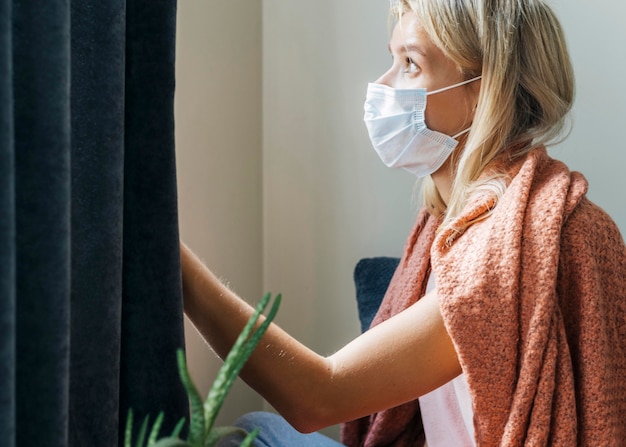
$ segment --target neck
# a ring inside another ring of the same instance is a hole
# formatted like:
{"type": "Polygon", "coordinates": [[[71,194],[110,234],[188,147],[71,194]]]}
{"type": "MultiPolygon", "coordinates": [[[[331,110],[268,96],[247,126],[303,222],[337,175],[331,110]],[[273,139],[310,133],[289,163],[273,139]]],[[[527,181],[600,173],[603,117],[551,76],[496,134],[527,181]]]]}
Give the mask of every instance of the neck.
{"type": "Polygon", "coordinates": [[[438,191],[440,196],[446,205],[448,204],[450,199],[453,181],[453,172],[451,158],[450,156],[448,159],[435,173],[431,174],[432,179],[434,184],[438,191]]]}
{"type": "Polygon", "coordinates": [[[464,149],[468,134],[465,133],[458,138],[459,143],[453,152],[439,169],[431,175],[434,184],[438,191],[440,196],[446,205],[447,206],[449,202],[456,172],[456,164],[452,161],[461,155],[464,149]]]}

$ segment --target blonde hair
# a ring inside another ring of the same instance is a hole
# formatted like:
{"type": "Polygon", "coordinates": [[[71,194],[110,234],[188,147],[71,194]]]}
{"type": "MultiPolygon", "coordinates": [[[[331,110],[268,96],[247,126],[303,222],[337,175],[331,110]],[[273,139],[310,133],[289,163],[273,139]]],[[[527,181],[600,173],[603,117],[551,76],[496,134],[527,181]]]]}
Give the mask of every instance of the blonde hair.
{"type": "Polygon", "coordinates": [[[504,156],[509,161],[519,158],[538,146],[554,143],[564,132],[574,96],[574,80],[572,67],[559,21],[548,5],[543,0],[399,0],[391,8],[399,16],[408,9],[414,13],[435,45],[457,65],[466,78],[482,75],[481,87],[473,122],[462,153],[454,154],[453,167],[455,174],[450,199],[447,206],[439,195],[431,179],[427,178],[423,183],[424,200],[431,213],[444,216],[444,226],[460,213],[471,195],[481,193],[494,194],[497,200],[504,193],[507,183],[504,170],[483,174],[487,165],[497,157],[504,156]]]}

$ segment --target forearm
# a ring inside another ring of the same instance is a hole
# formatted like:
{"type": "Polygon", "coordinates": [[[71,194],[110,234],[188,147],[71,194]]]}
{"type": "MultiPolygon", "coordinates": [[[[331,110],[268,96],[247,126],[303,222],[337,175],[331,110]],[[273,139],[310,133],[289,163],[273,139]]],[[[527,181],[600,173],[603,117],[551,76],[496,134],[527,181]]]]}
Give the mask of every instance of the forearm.
{"type": "MultiPolygon", "coordinates": [[[[241,378],[258,392],[298,429],[305,431],[316,429],[325,423],[319,421],[323,416],[311,413],[323,410],[323,406],[313,401],[322,384],[330,384],[330,363],[323,357],[318,355],[293,339],[276,325],[271,324],[255,351],[246,364],[241,373],[241,378]]],[[[229,289],[185,246],[181,245],[181,256],[184,302],[185,312],[195,326],[218,355],[223,358],[227,355],[239,334],[252,314],[254,309],[229,289]]]]}
{"type": "Polygon", "coordinates": [[[221,358],[225,358],[253,311],[251,307],[232,292],[185,246],[181,244],[181,257],[182,279],[184,302],[184,311],[198,330],[221,358]]]}

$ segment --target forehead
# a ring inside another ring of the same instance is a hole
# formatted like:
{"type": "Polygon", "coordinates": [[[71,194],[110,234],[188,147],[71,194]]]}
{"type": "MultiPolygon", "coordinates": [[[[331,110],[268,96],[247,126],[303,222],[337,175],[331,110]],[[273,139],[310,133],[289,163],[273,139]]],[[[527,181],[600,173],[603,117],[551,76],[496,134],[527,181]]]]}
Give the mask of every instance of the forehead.
{"type": "Polygon", "coordinates": [[[420,21],[414,13],[410,12],[405,12],[394,28],[389,44],[389,48],[392,53],[402,53],[408,50],[416,51],[424,55],[428,55],[438,50],[426,32],[420,21]]]}

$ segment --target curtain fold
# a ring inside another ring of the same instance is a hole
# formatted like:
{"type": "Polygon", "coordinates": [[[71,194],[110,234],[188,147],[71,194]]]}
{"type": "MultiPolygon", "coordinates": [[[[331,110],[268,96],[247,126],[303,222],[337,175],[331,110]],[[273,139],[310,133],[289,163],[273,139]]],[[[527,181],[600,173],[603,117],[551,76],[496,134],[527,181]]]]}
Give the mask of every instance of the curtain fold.
{"type": "Polygon", "coordinates": [[[71,37],[72,159],[72,257],[71,332],[70,431],[71,445],[80,446],[115,445],[118,422],[124,419],[126,413],[119,407],[123,249],[124,134],[125,72],[125,7],[123,1],[87,1],[71,2],[72,33],[71,37]]]}
{"type": "Polygon", "coordinates": [[[165,411],[164,433],[188,412],[186,397],[178,378],[175,350],[184,346],[178,241],[173,112],[176,1],[151,2],[146,0],[50,0],[40,3],[0,0],[0,384],[0,390],[0,446],[112,446],[121,442],[128,408],[133,408],[136,420],[165,411]]]}
{"type": "Polygon", "coordinates": [[[69,33],[70,25],[69,5],[66,1],[51,0],[44,5],[18,1],[13,3],[13,95],[15,190],[16,328],[15,332],[16,368],[16,445],[44,445],[51,440],[58,445],[65,445],[67,437],[69,366],[70,236],[70,68],[68,63],[70,55],[69,33]]]}
{"type": "Polygon", "coordinates": [[[0,0],[0,81],[0,141],[0,383],[4,384],[0,389],[0,445],[14,446],[15,440],[15,418],[7,416],[15,414],[15,248],[14,168],[13,125],[13,105],[12,72],[11,4],[9,0],[0,0]]]}
{"type": "Polygon", "coordinates": [[[187,408],[187,399],[179,380],[176,366],[175,349],[183,345],[183,329],[176,186],[174,146],[175,32],[176,3],[172,1],[127,0],[126,19],[126,76],[124,180],[124,231],[122,325],[121,408],[133,407],[141,414],[155,414],[161,402],[169,402],[173,410],[164,425],[169,432],[187,408]],[[178,398],[174,407],[173,396],[178,398]]]}

